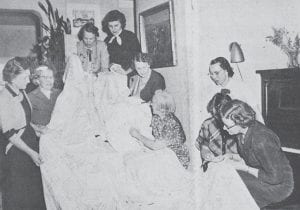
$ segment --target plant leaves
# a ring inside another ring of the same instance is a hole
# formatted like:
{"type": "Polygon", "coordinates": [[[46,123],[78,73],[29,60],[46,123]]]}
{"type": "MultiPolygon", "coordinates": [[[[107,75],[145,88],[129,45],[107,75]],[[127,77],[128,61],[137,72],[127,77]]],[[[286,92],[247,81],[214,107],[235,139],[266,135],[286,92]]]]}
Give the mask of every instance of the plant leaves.
{"type": "Polygon", "coordinates": [[[43,23],[42,24],[42,28],[47,31],[49,32],[50,30],[48,26],[43,23]]]}
{"type": "Polygon", "coordinates": [[[67,33],[68,30],[67,23],[66,21],[62,21],[62,26],[65,32],[67,33]]]}
{"type": "Polygon", "coordinates": [[[48,6],[48,10],[52,18],[54,24],[56,24],[56,20],[55,19],[52,5],[50,1],[48,0],[46,0],[48,6]]]}
{"type": "Polygon", "coordinates": [[[59,16],[57,8],[55,11],[55,18],[58,23],[59,20],[59,16]]]}
{"type": "Polygon", "coordinates": [[[48,12],[45,7],[41,2],[38,2],[39,7],[44,11],[47,16],[48,14],[48,12]]]}

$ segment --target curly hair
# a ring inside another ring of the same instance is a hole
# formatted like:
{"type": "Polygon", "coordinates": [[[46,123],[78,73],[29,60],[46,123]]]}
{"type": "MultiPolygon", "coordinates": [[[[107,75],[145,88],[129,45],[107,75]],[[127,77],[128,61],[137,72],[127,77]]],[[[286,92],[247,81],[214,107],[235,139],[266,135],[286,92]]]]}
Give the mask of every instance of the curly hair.
{"type": "Polygon", "coordinates": [[[246,103],[242,101],[235,99],[231,101],[230,101],[222,106],[221,107],[220,114],[222,118],[224,118],[232,120],[235,124],[240,126],[244,128],[251,126],[255,121],[255,116],[256,114],[254,110],[246,103]]]}
{"type": "Polygon", "coordinates": [[[166,91],[164,90],[159,90],[161,89],[157,90],[156,90],[154,95],[152,99],[152,101],[154,101],[156,100],[158,106],[161,112],[165,113],[166,114],[170,113],[174,113],[176,109],[176,105],[173,96],[166,91]]]}
{"type": "Polygon", "coordinates": [[[3,80],[9,83],[11,83],[14,78],[18,75],[22,73],[26,70],[30,68],[30,63],[26,57],[14,57],[7,62],[2,72],[3,78],[3,80]]]}
{"type": "Polygon", "coordinates": [[[124,29],[126,25],[126,19],[124,14],[118,10],[110,10],[105,16],[102,21],[102,31],[108,34],[109,35],[111,35],[111,31],[110,31],[108,26],[109,22],[116,21],[120,21],[122,29],[124,29]]]}
{"type": "Polygon", "coordinates": [[[96,27],[93,23],[90,22],[86,23],[86,24],[82,26],[77,35],[79,40],[81,40],[79,41],[83,40],[84,35],[84,31],[91,33],[92,33],[97,37],[99,37],[99,31],[98,27],[96,27]]]}
{"type": "Polygon", "coordinates": [[[234,73],[233,69],[230,65],[230,64],[226,58],[222,57],[218,57],[216,58],[212,60],[211,59],[210,65],[213,65],[218,63],[222,69],[226,70],[228,72],[228,76],[231,77],[235,74],[234,73]]]}

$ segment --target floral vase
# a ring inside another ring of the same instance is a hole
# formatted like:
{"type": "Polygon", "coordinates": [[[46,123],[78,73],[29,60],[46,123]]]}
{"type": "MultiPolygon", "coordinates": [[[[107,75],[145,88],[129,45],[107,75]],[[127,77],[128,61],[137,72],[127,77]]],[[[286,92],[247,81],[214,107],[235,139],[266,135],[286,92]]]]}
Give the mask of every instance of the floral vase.
{"type": "Polygon", "coordinates": [[[299,54],[295,52],[289,52],[291,53],[287,53],[288,57],[288,67],[291,68],[299,68],[298,56],[299,54]]]}

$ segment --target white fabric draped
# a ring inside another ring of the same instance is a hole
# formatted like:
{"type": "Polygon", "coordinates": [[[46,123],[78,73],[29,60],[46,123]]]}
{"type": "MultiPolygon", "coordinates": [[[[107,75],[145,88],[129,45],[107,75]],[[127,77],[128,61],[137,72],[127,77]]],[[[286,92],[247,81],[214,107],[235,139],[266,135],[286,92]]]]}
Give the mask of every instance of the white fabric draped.
{"type": "Polygon", "coordinates": [[[40,153],[45,161],[41,168],[47,209],[80,210],[103,209],[107,210],[116,209],[133,210],[141,209],[188,210],[200,209],[204,210],[223,209],[233,210],[244,209],[253,210],[258,208],[236,171],[231,167],[222,163],[209,166],[207,173],[191,173],[182,167],[174,152],[166,148],[158,151],[150,151],[130,136],[128,131],[131,126],[138,128],[145,136],[152,138],[150,125],[151,119],[151,112],[148,104],[142,104],[138,98],[127,97],[129,92],[126,86],[126,77],[115,73],[102,73],[97,78],[83,73],[78,57],[74,56],[70,58],[65,79],[65,87],[58,99],[49,126],[49,131],[40,138],[40,153]]]}

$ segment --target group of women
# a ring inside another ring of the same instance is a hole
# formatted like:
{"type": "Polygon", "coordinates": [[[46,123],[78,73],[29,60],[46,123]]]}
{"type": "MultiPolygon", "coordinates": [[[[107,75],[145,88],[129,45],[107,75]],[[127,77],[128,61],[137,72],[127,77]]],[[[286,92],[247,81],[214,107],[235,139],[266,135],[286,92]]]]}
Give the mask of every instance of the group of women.
{"type": "Polygon", "coordinates": [[[136,37],[132,32],[125,30],[126,18],[120,11],[113,10],[106,15],[102,22],[103,31],[108,34],[104,42],[97,41],[98,29],[92,24],[88,23],[82,27],[78,35],[77,55],[70,57],[64,75],[64,89],[58,98],[49,124],[39,141],[30,123],[31,108],[30,103],[24,90],[29,81],[29,72],[25,62],[17,58],[9,60],[3,70],[3,79],[7,82],[0,94],[0,121],[3,153],[5,153],[5,168],[6,174],[3,189],[3,205],[4,209],[54,209],[241,209],[257,209],[285,199],[293,190],[293,181],[292,170],[281,148],[279,138],[263,124],[263,118],[248,91],[242,92],[244,85],[234,81],[232,77],[234,72],[225,58],[220,57],[211,61],[209,71],[211,78],[222,90],[214,95],[207,107],[212,116],[202,124],[196,143],[203,160],[202,168],[207,171],[196,175],[188,170],[190,159],[189,150],[185,144],[186,138],[180,122],[175,115],[175,102],[171,95],[166,92],[164,79],[159,73],[150,69],[151,59],[148,54],[140,53],[140,46],[136,37]]]}

